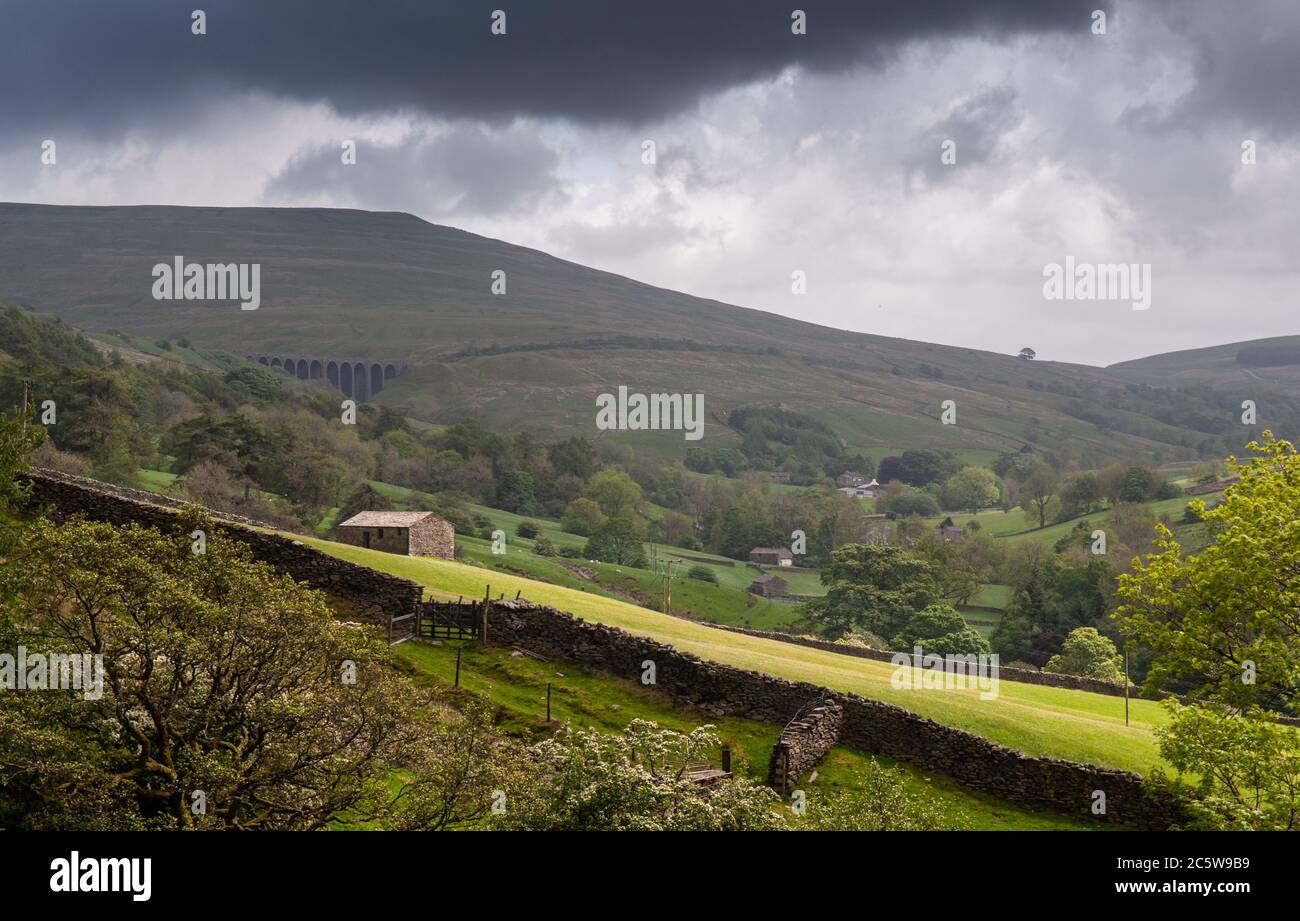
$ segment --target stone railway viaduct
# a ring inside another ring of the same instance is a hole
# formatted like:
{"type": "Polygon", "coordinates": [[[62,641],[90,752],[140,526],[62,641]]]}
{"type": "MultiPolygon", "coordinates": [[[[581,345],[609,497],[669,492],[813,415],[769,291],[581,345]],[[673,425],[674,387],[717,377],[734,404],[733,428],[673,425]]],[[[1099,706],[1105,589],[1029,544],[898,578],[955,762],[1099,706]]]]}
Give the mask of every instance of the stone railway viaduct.
{"type": "Polygon", "coordinates": [[[380,392],[389,381],[403,374],[408,367],[405,361],[393,359],[371,359],[281,355],[257,353],[246,356],[251,360],[272,368],[278,368],[302,380],[326,380],[330,385],[344,394],[359,401],[367,401],[380,392]]]}

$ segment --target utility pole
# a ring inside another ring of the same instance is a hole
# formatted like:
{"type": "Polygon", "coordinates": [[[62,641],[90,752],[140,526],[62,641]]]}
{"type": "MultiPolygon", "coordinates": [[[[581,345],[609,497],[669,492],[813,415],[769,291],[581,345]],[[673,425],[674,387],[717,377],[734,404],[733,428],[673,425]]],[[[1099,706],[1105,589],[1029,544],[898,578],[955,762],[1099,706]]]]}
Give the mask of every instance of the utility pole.
{"type": "Polygon", "coordinates": [[[1125,695],[1125,722],[1126,728],[1129,724],[1129,653],[1126,647],[1124,654],[1124,673],[1125,695]]]}
{"type": "Polygon", "coordinates": [[[667,574],[665,584],[665,613],[671,614],[671,588],[672,570],[675,560],[668,560],[666,565],[667,567],[667,574]]]}

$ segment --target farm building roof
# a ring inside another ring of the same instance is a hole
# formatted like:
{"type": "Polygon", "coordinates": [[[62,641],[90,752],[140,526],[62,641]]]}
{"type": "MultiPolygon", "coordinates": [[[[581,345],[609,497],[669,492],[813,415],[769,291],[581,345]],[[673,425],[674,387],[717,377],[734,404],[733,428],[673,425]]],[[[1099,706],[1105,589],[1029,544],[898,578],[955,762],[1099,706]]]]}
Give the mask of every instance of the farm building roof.
{"type": "Polygon", "coordinates": [[[409,527],[429,517],[439,518],[436,514],[430,511],[362,511],[337,526],[342,527],[409,527]]]}

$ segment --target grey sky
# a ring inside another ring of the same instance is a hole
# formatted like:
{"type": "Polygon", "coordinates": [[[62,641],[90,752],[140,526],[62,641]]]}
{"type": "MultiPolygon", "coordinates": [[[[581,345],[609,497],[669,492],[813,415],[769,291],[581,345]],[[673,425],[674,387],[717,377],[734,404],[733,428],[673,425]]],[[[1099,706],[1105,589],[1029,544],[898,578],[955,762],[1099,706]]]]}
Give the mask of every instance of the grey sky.
{"type": "Polygon", "coordinates": [[[776,3],[759,0],[712,3],[446,3],[215,2],[207,4],[208,36],[190,35],[190,3],[10,1],[0,11],[0,199],[84,204],[320,205],[402,210],[665,286],[838,327],[1009,352],[1031,344],[1043,358],[1104,363],[1172,349],[1296,332],[1300,184],[1300,5],[1289,0],[1101,2],[776,3]],[[1117,303],[1044,301],[1041,269],[1068,256],[1080,261],[1152,263],[1154,296],[1148,312],[1117,303]],[[488,18],[496,6],[507,12],[507,36],[490,36],[488,18]],[[808,35],[790,35],[790,10],[807,10],[808,35]],[[338,154],[344,138],[357,141],[357,164],[345,167],[338,154]],[[1092,35],[1092,9],[1108,9],[1107,35],[1092,35]],[[39,163],[45,137],[59,144],[56,166],[39,163]],[[808,294],[790,294],[790,272],[807,272],[808,294]],[[1258,163],[1240,162],[1245,140],[1257,142],[1258,163]],[[956,143],[956,165],[939,160],[944,140],[956,143]],[[657,164],[642,163],[644,140],[656,142],[657,164]]]}

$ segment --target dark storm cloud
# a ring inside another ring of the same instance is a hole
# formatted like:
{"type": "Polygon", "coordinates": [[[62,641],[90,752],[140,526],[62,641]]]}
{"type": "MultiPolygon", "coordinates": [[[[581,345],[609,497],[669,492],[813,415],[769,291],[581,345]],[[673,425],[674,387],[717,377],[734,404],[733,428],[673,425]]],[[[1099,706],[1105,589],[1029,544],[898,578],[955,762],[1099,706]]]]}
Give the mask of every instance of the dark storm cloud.
{"type": "Polygon", "coordinates": [[[1229,118],[1250,131],[1262,130],[1286,137],[1300,133],[1300,68],[1300,5],[1293,0],[1255,0],[1248,4],[1225,4],[1207,0],[1180,2],[1166,0],[1165,24],[1190,41],[1196,85],[1166,116],[1135,112],[1133,118],[1176,129],[1229,118]]]}
{"type": "Polygon", "coordinates": [[[416,210],[433,218],[469,214],[491,217],[506,211],[526,210],[561,190],[556,173],[560,157],[540,141],[535,132],[515,126],[494,130],[478,124],[456,124],[443,134],[432,136],[422,134],[394,145],[377,145],[358,138],[356,164],[343,166],[340,146],[319,147],[294,158],[266,189],[267,200],[293,202],[303,196],[325,191],[359,206],[381,210],[416,210]]]}
{"type": "Polygon", "coordinates": [[[183,118],[187,108],[232,92],[254,90],[298,100],[328,102],[345,114],[408,108],[442,116],[496,120],[517,115],[559,116],[587,122],[632,122],[667,115],[692,105],[702,94],[773,74],[794,63],[820,73],[889,59],[892,50],[908,40],[983,34],[998,40],[1027,32],[1074,31],[1086,36],[1091,11],[1110,0],[882,0],[829,3],[812,0],[572,0],[561,2],[381,0],[5,0],[0,19],[0,121],[30,130],[75,121],[83,129],[113,132],[134,123],[183,118]],[[208,13],[207,36],[191,35],[189,14],[197,6],[208,13]],[[507,12],[508,35],[493,37],[488,29],[494,7],[507,12]],[[794,7],[807,11],[808,34],[792,36],[789,18],[794,7]]]}
{"type": "Polygon", "coordinates": [[[1024,114],[1016,107],[1016,94],[1014,88],[1003,86],[984,90],[955,104],[949,114],[929,131],[917,154],[916,165],[931,181],[954,176],[955,172],[950,166],[944,165],[937,153],[945,140],[952,140],[956,145],[956,163],[963,165],[987,163],[996,158],[1002,137],[1020,124],[1024,114]]]}

